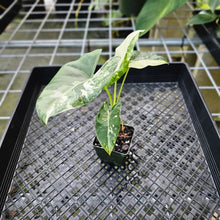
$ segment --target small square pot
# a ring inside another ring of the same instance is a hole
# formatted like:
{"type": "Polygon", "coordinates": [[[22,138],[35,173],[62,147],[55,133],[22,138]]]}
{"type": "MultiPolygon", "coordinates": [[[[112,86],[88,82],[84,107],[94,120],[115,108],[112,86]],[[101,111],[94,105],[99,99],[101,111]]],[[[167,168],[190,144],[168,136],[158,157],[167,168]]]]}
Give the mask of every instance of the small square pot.
{"type": "MultiPolygon", "coordinates": [[[[130,151],[132,136],[133,138],[134,129],[133,127],[127,126],[125,124],[125,131],[126,133],[126,129],[130,131],[129,138],[126,138],[126,141],[129,142],[125,144],[128,145],[128,150],[127,148],[126,152],[119,152],[115,150],[116,146],[114,149],[111,154],[112,155],[108,155],[108,154],[101,146],[97,138],[96,137],[93,143],[94,148],[98,156],[101,160],[103,162],[107,163],[111,165],[121,166],[125,164],[127,158],[130,151]]],[[[117,141],[116,142],[117,144],[117,141]]]]}

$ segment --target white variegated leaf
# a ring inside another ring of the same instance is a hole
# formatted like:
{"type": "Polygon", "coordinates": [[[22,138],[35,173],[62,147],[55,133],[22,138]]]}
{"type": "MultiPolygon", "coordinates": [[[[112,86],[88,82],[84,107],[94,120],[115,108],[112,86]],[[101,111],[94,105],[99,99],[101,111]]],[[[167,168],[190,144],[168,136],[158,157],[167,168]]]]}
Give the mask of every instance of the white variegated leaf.
{"type": "Polygon", "coordinates": [[[118,57],[114,57],[108,60],[100,69],[95,75],[93,74],[95,70],[99,57],[101,50],[96,50],[87,54],[86,54],[79,59],[75,61],[65,64],[58,72],[51,81],[45,88],[38,99],[36,105],[36,109],[39,117],[43,123],[47,124],[49,118],[58,114],[65,111],[79,107],[86,104],[90,102],[99,95],[104,87],[109,83],[115,72],[119,59],[118,57]]]}
{"type": "Polygon", "coordinates": [[[140,69],[144,68],[148,66],[155,66],[165,64],[167,64],[167,62],[165,58],[161,56],[159,56],[150,52],[133,51],[133,52],[129,65],[130,68],[135,68],[140,69]]]}
{"type": "Polygon", "coordinates": [[[129,64],[131,57],[132,56],[135,44],[139,37],[144,31],[142,30],[137,30],[139,31],[135,31],[129,34],[121,44],[117,47],[115,51],[115,55],[116,57],[120,57],[116,71],[113,77],[108,86],[109,86],[121,78],[127,71],[129,67],[129,64]]]}
{"type": "Polygon", "coordinates": [[[121,103],[117,103],[111,110],[108,102],[104,102],[98,113],[96,117],[95,124],[96,134],[100,144],[110,156],[111,154],[111,153],[114,148],[115,143],[120,130],[120,115],[121,103]]]}

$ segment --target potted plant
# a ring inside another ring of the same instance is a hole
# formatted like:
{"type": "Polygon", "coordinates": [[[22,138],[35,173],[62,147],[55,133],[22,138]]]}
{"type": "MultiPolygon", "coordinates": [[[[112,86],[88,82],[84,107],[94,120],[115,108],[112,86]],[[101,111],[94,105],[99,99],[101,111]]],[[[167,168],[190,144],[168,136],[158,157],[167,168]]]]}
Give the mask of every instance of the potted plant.
{"type": "MultiPolygon", "coordinates": [[[[94,100],[104,89],[107,93],[110,100],[103,103],[95,119],[95,126],[97,141],[93,142],[97,145],[101,145],[108,155],[111,155],[115,145],[117,137],[120,136],[125,138],[125,142],[128,135],[124,131],[124,125],[121,126],[121,120],[120,111],[121,107],[120,98],[121,93],[129,68],[143,68],[149,65],[156,65],[165,64],[166,62],[164,58],[150,53],[144,52],[134,51],[135,44],[139,37],[146,32],[140,30],[131,33],[115,51],[115,56],[106,61],[106,63],[94,74],[101,52],[102,51],[98,49],[84,55],[77,60],[63,65],[55,76],[43,91],[38,99],[36,107],[38,115],[44,124],[47,124],[50,117],[58,114],[64,111],[82,106],[94,100]],[[123,80],[119,90],[117,93],[117,82],[123,75],[123,80]],[[109,87],[114,83],[114,94],[110,94],[109,87]]],[[[104,158],[103,161],[114,163],[114,159],[112,160],[106,154],[100,153],[100,150],[96,148],[99,155],[102,154],[104,158]],[[106,161],[110,159],[111,161],[106,161]]],[[[120,164],[123,163],[117,160],[115,164],[120,164]]],[[[127,152],[130,149],[126,149],[127,152]]]]}
{"type": "MultiPolygon", "coordinates": [[[[112,155],[118,136],[131,139],[130,134],[126,134],[124,126],[121,122],[120,109],[121,109],[120,96],[128,73],[130,68],[143,68],[147,66],[154,66],[168,63],[163,57],[147,52],[134,51],[136,41],[150,29],[155,23],[159,19],[164,15],[177,8],[180,4],[174,4],[173,7],[167,7],[164,13],[164,8],[157,16],[156,20],[154,15],[152,20],[148,20],[148,29],[135,31],[128,35],[122,43],[116,48],[114,56],[105,62],[103,66],[94,74],[101,52],[100,48],[84,55],[77,60],[63,65],[54,77],[42,92],[36,103],[36,107],[37,113],[42,122],[47,125],[49,118],[62,112],[82,106],[92,101],[104,90],[107,92],[109,100],[103,103],[95,119],[95,127],[97,140],[94,143],[101,146],[106,152],[102,160],[118,165],[124,163],[112,160],[112,155]],[[118,80],[123,77],[119,90],[117,91],[118,80]],[[111,95],[109,88],[112,84],[114,88],[114,93],[111,95]]],[[[128,146],[125,152],[129,151],[128,146]]],[[[149,2],[153,2],[155,0],[149,0],[149,2]]]]}

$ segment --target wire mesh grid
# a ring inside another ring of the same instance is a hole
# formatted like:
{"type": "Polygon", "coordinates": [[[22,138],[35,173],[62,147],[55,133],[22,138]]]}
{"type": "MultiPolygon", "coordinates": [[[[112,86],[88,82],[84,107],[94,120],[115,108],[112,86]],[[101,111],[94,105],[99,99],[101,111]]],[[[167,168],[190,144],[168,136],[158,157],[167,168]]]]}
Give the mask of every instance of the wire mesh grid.
{"type": "MultiPolygon", "coordinates": [[[[25,82],[31,70],[34,66],[45,65],[61,65],[66,62],[74,60],[83,54],[94,49],[99,48],[103,49],[100,63],[102,63],[114,54],[114,50],[122,41],[124,37],[135,29],[135,18],[130,18],[119,16],[114,12],[118,12],[118,1],[110,1],[109,5],[99,4],[99,8],[94,10],[87,10],[93,0],[84,0],[77,16],[77,9],[80,4],[79,0],[67,1],[54,1],[30,0],[22,0],[22,7],[17,16],[8,26],[0,36],[0,108],[0,135],[2,136],[12,115],[13,110],[20,95],[25,82]]],[[[144,37],[139,40],[136,46],[138,50],[150,50],[164,56],[170,61],[185,61],[189,65],[213,116],[219,122],[220,106],[215,103],[220,103],[219,92],[219,66],[213,58],[203,43],[197,36],[193,28],[186,27],[186,23],[193,9],[190,1],[186,5],[167,16],[163,19],[150,31],[149,35],[144,37]]]]}
{"type": "Polygon", "coordinates": [[[122,114],[124,123],[135,127],[135,134],[133,140],[131,153],[125,166],[115,167],[102,163],[95,153],[92,144],[95,132],[92,120],[98,111],[97,106],[108,97],[104,92],[94,101],[83,108],[77,109],[68,113],[64,113],[50,120],[50,129],[44,127],[37,117],[36,113],[34,113],[8,196],[3,213],[3,219],[31,219],[35,218],[50,219],[217,219],[220,214],[220,200],[213,181],[190,117],[177,83],[152,83],[142,84],[126,84],[122,96],[122,114]]]}

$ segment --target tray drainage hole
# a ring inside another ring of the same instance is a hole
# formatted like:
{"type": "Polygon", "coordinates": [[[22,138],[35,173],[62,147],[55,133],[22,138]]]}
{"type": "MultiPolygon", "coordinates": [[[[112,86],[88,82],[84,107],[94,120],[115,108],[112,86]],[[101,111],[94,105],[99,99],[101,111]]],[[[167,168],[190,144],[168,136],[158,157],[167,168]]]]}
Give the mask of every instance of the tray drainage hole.
{"type": "Polygon", "coordinates": [[[161,143],[165,142],[166,138],[162,136],[159,137],[160,142],[163,142],[161,143]]]}
{"type": "Polygon", "coordinates": [[[190,146],[189,145],[186,141],[183,141],[181,145],[181,146],[186,147],[190,146]]]}
{"type": "Polygon", "coordinates": [[[136,106],[138,103],[137,101],[132,101],[132,103],[131,104],[136,106]]]}
{"type": "Polygon", "coordinates": [[[140,118],[143,120],[144,120],[148,117],[147,116],[146,117],[143,113],[141,116],[140,114],[140,118]]]}
{"type": "Polygon", "coordinates": [[[131,114],[127,116],[128,120],[132,120],[133,118],[133,114],[132,116],[131,114]]]}
{"type": "Polygon", "coordinates": [[[177,142],[177,143],[182,139],[180,137],[175,135],[173,138],[173,140],[177,142]]]}
{"type": "Polygon", "coordinates": [[[176,194],[172,194],[172,198],[176,198],[176,194]]]}
{"type": "Polygon", "coordinates": [[[177,128],[178,127],[174,125],[170,125],[169,128],[173,130],[176,130],[177,128]]]}
{"type": "Polygon", "coordinates": [[[120,194],[116,200],[117,203],[119,204],[122,198],[122,194],[121,196],[120,194]]]}
{"type": "Polygon", "coordinates": [[[138,115],[139,113],[139,111],[138,110],[135,110],[134,109],[133,114],[138,115]]]}
{"type": "Polygon", "coordinates": [[[138,101],[142,101],[143,99],[144,98],[140,96],[138,97],[137,98],[138,101]]]}
{"type": "Polygon", "coordinates": [[[171,142],[170,142],[166,144],[168,145],[167,146],[171,149],[174,149],[172,148],[176,145],[171,142]]]}
{"type": "Polygon", "coordinates": [[[195,141],[195,138],[191,136],[188,136],[187,139],[189,141],[192,143],[195,141]]]}
{"type": "Polygon", "coordinates": [[[126,97],[125,99],[126,101],[130,101],[132,99],[130,97],[126,97]]]}
{"type": "Polygon", "coordinates": [[[132,108],[133,107],[128,105],[126,108],[127,110],[131,110],[132,108]]]}

